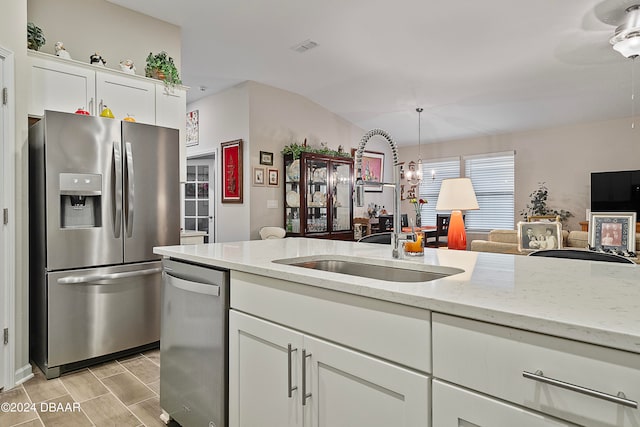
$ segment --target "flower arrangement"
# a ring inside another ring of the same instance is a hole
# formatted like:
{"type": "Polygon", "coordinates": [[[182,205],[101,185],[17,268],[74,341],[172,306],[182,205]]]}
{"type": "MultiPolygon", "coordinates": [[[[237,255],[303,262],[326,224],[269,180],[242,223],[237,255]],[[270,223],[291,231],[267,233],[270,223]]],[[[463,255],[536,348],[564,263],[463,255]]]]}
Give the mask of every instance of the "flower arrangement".
{"type": "Polygon", "coordinates": [[[427,203],[428,202],[424,199],[420,198],[412,198],[409,200],[412,205],[413,203],[416,213],[416,215],[419,216],[421,215],[421,209],[422,205],[427,203]]]}
{"type": "Polygon", "coordinates": [[[410,203],[414,205],[415,210],[416,214],[416,221],[415,225],[418,227],[422,226],[421,225],[421,209],[422,205],[427,203],[428,202],[424,199],[420,198],[410,198],[410,203]]]}

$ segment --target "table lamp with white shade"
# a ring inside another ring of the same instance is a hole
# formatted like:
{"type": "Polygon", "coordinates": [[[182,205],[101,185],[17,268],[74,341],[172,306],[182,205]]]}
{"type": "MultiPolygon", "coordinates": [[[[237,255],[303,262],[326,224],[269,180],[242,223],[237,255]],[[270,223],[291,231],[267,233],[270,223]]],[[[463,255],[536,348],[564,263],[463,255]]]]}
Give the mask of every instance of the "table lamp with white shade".
{"type": "Polygon", "coordinates": [[[436,211],[451,211],[451,215],[448,227],[448,248],[466,250],[466,233],[461,210],[478,210],[479,206],[476,197],[470,178],[454,178],[442,180],[440,191],[436,207],[436,211]]]}

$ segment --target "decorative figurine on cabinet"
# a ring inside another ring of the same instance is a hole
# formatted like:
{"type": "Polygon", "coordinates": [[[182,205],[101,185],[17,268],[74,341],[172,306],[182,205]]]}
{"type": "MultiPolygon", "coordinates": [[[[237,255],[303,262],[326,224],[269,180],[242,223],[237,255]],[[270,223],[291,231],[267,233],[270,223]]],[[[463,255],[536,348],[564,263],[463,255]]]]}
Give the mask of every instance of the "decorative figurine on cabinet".
{"type": "Polygon", "coordinates": [[[105,66],[106,64],[106,60],[102,59],[104,58],[96,52],[94,54],[90,56],[90,64],[92,65],[105,66]]]}
{"type": "Polygon", "coordinates": [[[136,68],[132,60],[131,59],[127,59],[120,62],[120,67],[121,71],[122,71],[129,74],[135,74],[136,68]]]}
{"type": "Polygon", "coordinates": [[[55,53],[58,57],[66,59],[71,59],[70,55],[66,50],[63,44],[64,43],[59,41],[55,43],[55,53]]]}

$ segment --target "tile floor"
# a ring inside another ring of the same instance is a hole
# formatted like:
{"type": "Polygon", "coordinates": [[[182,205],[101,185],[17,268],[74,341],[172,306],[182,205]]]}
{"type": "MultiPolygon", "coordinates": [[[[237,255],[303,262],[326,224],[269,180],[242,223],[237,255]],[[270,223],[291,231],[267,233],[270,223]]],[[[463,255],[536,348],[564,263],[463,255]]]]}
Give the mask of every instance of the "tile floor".
{"type": "MultiPolygon", "coordinates": [[[[159,417],[161,411],[159,403],[160,350],[153,350],[147,352],[62,375],[59,379],[47,380],[34,364],[34,378],[11,390],[0,393],[0,404],[10,403],[15,410],[28,403],[27,409],[20,412],[0,411],[0,427],[52,427],[109,426],[128,427],[151,426],[165,427],[159,417]]],[[[170,425],[180,427],[176,422],[170,425]]]]}

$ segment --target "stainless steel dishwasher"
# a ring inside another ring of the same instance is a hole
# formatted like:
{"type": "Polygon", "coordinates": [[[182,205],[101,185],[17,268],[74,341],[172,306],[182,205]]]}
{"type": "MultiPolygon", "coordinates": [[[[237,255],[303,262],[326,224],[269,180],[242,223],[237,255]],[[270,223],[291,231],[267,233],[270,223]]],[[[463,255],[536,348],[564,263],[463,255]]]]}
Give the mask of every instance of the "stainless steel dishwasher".
{"type": "Polygon", "coordinates": [[[228,406],[228,320],[229,298],[229,272],[199,265],[165,259],[163,277],[160,348],[161,352],[160,385],[160,405],[165,413],[162,417],[166,423],[169,417],[185,427],[226,427],[228,406]]]}

